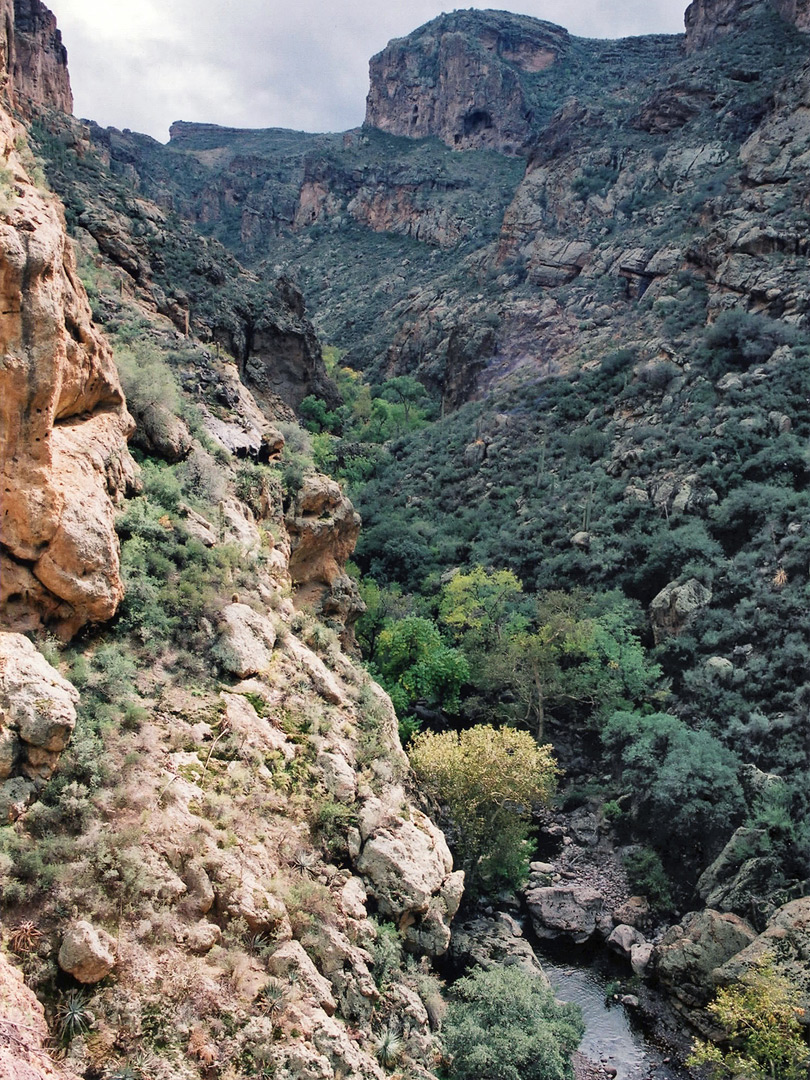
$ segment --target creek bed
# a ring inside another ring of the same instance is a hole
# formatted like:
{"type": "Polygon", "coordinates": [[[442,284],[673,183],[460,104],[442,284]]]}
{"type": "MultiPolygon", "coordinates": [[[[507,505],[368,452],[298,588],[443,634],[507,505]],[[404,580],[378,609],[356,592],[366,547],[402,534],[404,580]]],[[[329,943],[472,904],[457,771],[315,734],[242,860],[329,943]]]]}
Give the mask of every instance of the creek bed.
{"type": "Polygon", "coordinates": [[[538,951],[538,957],[559,998],[580,1005],[587,1028],[579,1052],[587,1059],[602,1066],[611,1076],[615,1070],[616,1080],[645,1080],[650,1077],[660,1080],[688,1080],[688,1071],[664,1059],[667,1055],[645,1038],[639,1027],[632,1022],[626,1008],[618,1003],[606,1003],[609,976],[592,967],[585,967],[566,963],[559,955],[552,958],[538,951]]]}

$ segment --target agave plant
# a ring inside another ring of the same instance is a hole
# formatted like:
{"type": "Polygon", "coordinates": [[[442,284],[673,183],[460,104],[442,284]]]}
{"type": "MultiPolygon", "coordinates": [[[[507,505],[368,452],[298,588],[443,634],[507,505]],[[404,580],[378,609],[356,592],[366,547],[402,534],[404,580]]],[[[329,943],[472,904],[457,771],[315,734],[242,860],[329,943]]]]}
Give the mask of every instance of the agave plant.
{"type": "Polygon", "coordinates": [[[22,922],[12,929],[9,935],[9,946],[12,951],[18,954],[24,954],[35,950],[43,936],[42,932],[31,919],[22,922]]]}
{"type": "Polygon", "coordinates": [[[279,980],[271,977],[261,990],[256,1000],[257,1009],[266,1014],[272,1016],[282,1011],[285,1003],[286,989],[279,980]]]}
{"type": "Polygon", "coordinates": [[[72,990],[63,996],[56,1008],[56,1016],[59,1026],[59,1036],[62,1043],[67,1044],[74,1038],[89,1030],[93,1018],[92,1014],[88,1008],[86,999],[80,991],[72,990]]]}

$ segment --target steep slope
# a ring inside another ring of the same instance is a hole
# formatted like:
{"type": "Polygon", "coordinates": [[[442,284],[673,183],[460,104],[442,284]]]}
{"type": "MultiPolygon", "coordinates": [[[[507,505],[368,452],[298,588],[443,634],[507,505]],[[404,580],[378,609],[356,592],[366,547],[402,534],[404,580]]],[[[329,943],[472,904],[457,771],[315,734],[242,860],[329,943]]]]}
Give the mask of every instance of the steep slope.
{"type": "MultiPolygon", "coordinates": [[[[302,386],[331,393],[299,296],[285,281],[264,282],[115,182],[103,192],[78,173],[88,197],[78,251],[83,274],[113,343],[94,326],[56,198],[35,188],[22,164],[24,129],[4,113],[1,130],[14,187],[6,213],[3,255],[5,294],[3,413],[3,632],[0,636],[0,896],[5,950],[0,960],[0,1072],[19,1078],[256,1076],[382,1077],[396,1059],[424,1078],[437,1052],[428,1012],[441,1013],[441,984],[429,971],[430,958],[445,953],[463,885],[442,835],[416,802],[389,698],[341,650],[336,636],[357,614],[356,586],[343,573],[360,521],[336,484],[315,473],[304,434],[288,423],[294,456],[268,418],[289,415],[302,386]],[[120,506],[115,534],[111,500],[135,474],[124,440],[133,428],[113,363],[116,354],[138,424],[139,485],[120,506]],[[12,625],[36,631],[42,621],[69,636],[84,623],[108,620],[119,616],[99,634],[93,625],[69,648],[37,634],[51,664],[12,625]],[[293,607],[292,594],[330,618],[335,630],[293,607]],[[43,1048],[48,1029],[61,1048],[58,1067],[43,1048]],[[185,297],[161,292],[163,280],[190,284],[185,297]],[[110,540],[99,571],[95,535],[110,540]],[[36,573],[54,590],[54,600],[33,579],[36,573]],[[256,384],[261,408],[239,376],[256,384]],[[404,948],[425,960],[405,964],[404,948]]],[[[64,97],[37,111],[40,139],[58,130],[78,160],[88,148],[72,138],[73,120],[57,114],[64,97]]],[[[83,173],[106,176],[92,154],[83,173]]]]}

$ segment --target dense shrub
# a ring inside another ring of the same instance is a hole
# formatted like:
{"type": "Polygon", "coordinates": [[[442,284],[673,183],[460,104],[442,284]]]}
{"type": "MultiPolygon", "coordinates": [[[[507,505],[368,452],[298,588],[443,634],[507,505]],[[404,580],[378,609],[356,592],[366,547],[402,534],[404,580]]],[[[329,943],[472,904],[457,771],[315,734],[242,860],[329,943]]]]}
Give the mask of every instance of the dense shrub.
{"type": "Polygon", "coordinates": [[[540,979],[516,966],[478,970],[471,976],[458,980],[454,985],[443,1029],[443,1041],[449,1061],[448,1074],[451,1080],[570,1080],[573,1074],[571,1056],[581,1039],[585,1029],[578,1006],[557,1002],[553,991],[540,979]]]}

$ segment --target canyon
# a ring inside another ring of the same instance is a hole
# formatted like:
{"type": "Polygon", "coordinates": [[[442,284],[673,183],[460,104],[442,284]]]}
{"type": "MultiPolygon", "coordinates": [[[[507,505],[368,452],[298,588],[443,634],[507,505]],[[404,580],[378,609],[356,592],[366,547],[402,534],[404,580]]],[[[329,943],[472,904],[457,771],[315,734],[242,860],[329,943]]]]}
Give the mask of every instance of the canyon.
{"type": "Polygon", "coordinates": [[[722,1041],[709,1002],[765,968],[809,1005],[806,690],[809,311],[806,241],[810,11],[798,0],[694,0],[685,13],[685,35],[591,42],[549,23],[501,11],[443,14],[372,58],[365,125],[337,136],[176,122],[168,144],[75,119],[61,34],[41,0],[0,0],[4,31],[0,196],[0,450],[3,472],[0,590],[0,883],[5,951],[0,958],[0,1067],[16,1077],[383,1077],[395,1070],[423,1079],[450,1067],[440,1032],[457,975],[516,967],[545,986],[533,942],[616,956],[624,1004],[685,1057],[692,1034],[722,1041]],[[488,895],[465,885],[461,823],[420,788],[401,743],[482,723],[536,730],[564,769],[556,804],[511,808],[530,822],[528,878],[507,869],[488,895]],[[465,607],[464,582],[504,589],[498,606],[465,607]],[[45,1050],[49,1030],[63,1051],[55,1061],[45,1050]]]}

